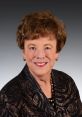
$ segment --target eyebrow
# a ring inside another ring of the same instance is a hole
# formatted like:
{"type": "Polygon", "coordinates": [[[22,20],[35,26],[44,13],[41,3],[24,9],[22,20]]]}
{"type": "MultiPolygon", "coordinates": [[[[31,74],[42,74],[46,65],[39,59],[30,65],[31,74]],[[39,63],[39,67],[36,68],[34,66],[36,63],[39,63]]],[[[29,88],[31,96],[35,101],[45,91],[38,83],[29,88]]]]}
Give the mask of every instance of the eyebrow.
{"type": "Polygon", "coordinates": [[[37,46],[34,44],[28,44],[28,48],[30,46],[37,46]]]}
{"type": "MultiPolygon", "coordinates": [[[[36,46],[36,44],[32,44],[32,43],[28,45],[28,47],[31,46],[36,46]]],[[[52,48],[52,45],[50,44],[44,44],[44,46],[51,46],[52,48]]]]}
{"type": "Polygon", "coordinates": [[[53,46],[50,44],[46,44],[43,46],[53,46]]]}

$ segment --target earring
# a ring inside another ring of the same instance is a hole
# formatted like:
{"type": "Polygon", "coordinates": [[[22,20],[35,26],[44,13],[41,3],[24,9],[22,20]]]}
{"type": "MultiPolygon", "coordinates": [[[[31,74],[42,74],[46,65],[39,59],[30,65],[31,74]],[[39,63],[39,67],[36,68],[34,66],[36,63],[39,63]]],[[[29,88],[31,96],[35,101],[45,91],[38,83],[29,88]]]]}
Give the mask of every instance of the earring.
{"type": "Polygon", "coordinates": [[[25,60],[27,59],[23,58],[24,61],[27,61],[25,60]]]}
{"type": "Polygon", "coordinates": [[[58,61],[58,58],[56,58],[56,61],[58,61]]]}

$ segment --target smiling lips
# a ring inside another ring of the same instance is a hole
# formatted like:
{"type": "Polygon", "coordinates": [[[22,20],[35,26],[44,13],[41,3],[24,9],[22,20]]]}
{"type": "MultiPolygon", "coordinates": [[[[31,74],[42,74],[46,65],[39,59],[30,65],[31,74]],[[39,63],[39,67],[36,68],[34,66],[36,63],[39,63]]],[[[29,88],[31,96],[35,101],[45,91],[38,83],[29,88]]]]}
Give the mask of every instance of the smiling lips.
{"type": "Polygon", "coordinates": [[[49,62],[35,62],[33,63],[39,67],[43,67],[49,62]]]}

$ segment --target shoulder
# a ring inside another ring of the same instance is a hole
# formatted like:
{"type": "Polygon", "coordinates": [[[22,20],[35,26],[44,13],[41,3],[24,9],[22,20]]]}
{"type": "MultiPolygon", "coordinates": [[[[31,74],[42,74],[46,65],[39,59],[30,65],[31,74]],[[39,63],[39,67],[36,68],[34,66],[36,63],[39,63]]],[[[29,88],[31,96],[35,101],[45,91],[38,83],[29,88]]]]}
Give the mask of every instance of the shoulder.
{"type": "Polygon", "coordinates": [[[66,85],[66,83],[69,84],[75,84],[75,82],[73,78],[69,75],[66,73],[65,72],[53,69],[52,72],[55,82],[58,84],[66,85]]]}
{"type": "Polygon", "coordinates": [[[52,69],[53,74],[59,76],[63,76],[65,78],[69,78],[67,77],[71,78],[72,77],[68,74],[62,71],[54,69],[52,69]]]}
{"type": "Polygon", "coordinates": [[[11,80],[7,82],[1,90],[1,92],[9,92],[9,90],[16,90],[13,88],[18,88],[18,85],[19,75],[15,77],[11,79],[11,80]]]}
{"type": "Polygon", "coordinates": [[[82,110],[82,106],[80,98],[79,91],[72,77],[65,73],[61,71],[55,70],[53,70],[53,74],[55,85],[55,90],[57,103],[59,104],[59,108],[62,104],[62,107],[66,106],[66,109],[70,115],[76,115],[77,116],[78,114],[78,117],[81,110],[82,110]]]}
{"type": "Polygon", "coordinates": [[[21,106],[20,105],[22,104],[20,104],[22,100],[21,97],[21,93],[19,85],[18,81],[19,82],[20,77],[18,74],[18,76],[14,78],[10,81],[1,89],[0,94],[0,113],[1,117],[3,117],[3,115],[4,113],[4,116],[9,115],[10,115],[12,112],[14,116],[15,115],[15,111],[17,111],[18,106],[17,105],[21,106]]]}
{"type": "MultiPolygon", "coordinates": [[[[10,100],[14,100],[12,101],[16,100],[20,100],[19,99],[21,96],[20,84],[20,80],[22,76],[20,73],[19,75],[13,78],[7,83],[6,83],[2,89],[1,88],[0,95],[5,95],[5,97],[6,97],[10,100]]],[[[5,98],[4,97],[4,99],[5,99],[5,98]]]]}
{"type": "Polygon", "coordinates": [[[69,93],[71,95],[72,94],[77,96],[78,98],[79,96],[79,91],[76,84],[74,80],[71,76],[64,72],[63,71],[53,70],[52,74],[53,73],[54,80],[56,87],[60,92],[60,89],[62,94],[63,90],[67,92],[65,93],[69,93]]]}
{"type": "Polygon", "coordinates": [[[67,89],[68,87],[68,91],[69,89],[71,93],[74,93],[79,94],[79,91],[75,82],[73,78],[68,74],[62,71],[57,70],[53,69],[52,71],[54,79],[55,82],[57,86],[63,88],[63,87],[67,89]]]}

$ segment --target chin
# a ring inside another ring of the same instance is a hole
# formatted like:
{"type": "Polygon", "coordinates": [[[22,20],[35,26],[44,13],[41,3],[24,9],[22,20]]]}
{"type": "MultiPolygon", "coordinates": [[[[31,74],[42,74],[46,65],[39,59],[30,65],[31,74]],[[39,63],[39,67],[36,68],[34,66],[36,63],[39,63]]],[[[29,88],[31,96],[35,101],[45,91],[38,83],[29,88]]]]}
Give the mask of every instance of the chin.
{"type": "Polygon", "coordinates": [[[44,76],[49,74],[50,73],[48,69],[48,71],[42,70],[38,70],[36,71],[32,71],[33,75],[38,76],[44,76]]]}

